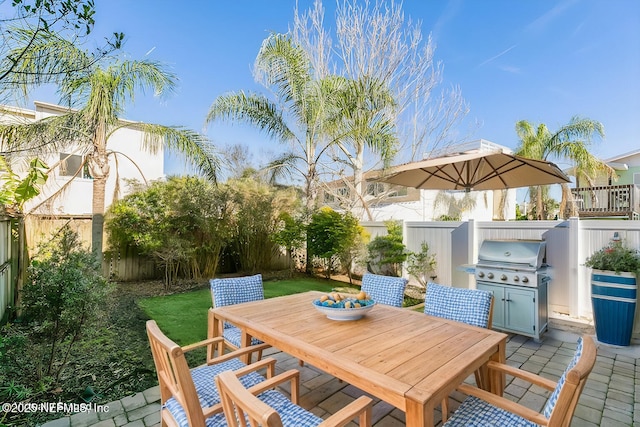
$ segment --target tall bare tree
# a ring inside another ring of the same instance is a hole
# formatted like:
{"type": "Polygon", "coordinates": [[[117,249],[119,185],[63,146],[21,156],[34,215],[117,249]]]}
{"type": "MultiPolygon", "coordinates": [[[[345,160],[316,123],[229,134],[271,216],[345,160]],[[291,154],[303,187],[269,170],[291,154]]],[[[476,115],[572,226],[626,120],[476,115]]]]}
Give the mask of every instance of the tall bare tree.
{"type": "MultiPolygon", "coordinates": [[[[438,86],[442,83],[443,64],[435,60],[435,46],[430,36],[424,38],[419,24],[405,18],[401,4],[379,0],[361,2],[353,0],[339,1],[336,13],[336,40],[335,48],[324,23],[324,9],[320,0],[316,0],[311,8],[303,13],[295,9],[294,23],[291,32],[295,41],[309,53],[315,69],[320,75],[332,73],[341,75],[352,81],[368,79],[384,86],[394,100],[393,121],[397,140],[402,142],[393,149],[398,152],[401,161],[417,160],[433,149],[455,141],[455,135],[450,129],[468,113],[468,107],[457,87],[439,90],[438,86]]],[[[365,161],[360,165],[357,154],[360,144],[351,142],[340,145],[341,152],[356,177],[364,170],[384,167],[385,157],[366,154],[365,161]]],[[[332,170],[343,179],[344,167],[340,164],[332,170]]],[[[361,192],[354,197],[365,198],[361,192]]],[[[325,165],[330,170],[332,165],[325,165]]]]}

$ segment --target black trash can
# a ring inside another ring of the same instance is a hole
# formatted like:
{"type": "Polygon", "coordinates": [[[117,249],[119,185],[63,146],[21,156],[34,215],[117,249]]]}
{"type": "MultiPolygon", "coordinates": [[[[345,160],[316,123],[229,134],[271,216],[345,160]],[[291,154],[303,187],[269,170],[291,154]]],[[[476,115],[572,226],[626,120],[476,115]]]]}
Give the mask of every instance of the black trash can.
{"type": "Polygon", "coordinates": [[[609,344],[623,346],[629,346],[633,329],[637,297],[637,283],[635,275],[628,273],[617,273],[609,271],[594,270],[591,277],[591,287],[593,310],[596,333],[598,341],[609,344]]]}

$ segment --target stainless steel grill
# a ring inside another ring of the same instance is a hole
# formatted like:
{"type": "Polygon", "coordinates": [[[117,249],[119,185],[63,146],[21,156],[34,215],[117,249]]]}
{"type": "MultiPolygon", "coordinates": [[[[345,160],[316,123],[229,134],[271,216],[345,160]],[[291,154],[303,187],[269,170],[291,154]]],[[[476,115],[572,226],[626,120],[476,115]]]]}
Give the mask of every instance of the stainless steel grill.
{"type": "Polygon", "coordinates": [[[547,273],[546,254],[546,242],[539,240],[485,240],[481,245],[478,255],[478,261],[475,267],[475,273],[476,282],[485,282],[506,284],[519,286],[536,287],[551,279],[547,273]]]}

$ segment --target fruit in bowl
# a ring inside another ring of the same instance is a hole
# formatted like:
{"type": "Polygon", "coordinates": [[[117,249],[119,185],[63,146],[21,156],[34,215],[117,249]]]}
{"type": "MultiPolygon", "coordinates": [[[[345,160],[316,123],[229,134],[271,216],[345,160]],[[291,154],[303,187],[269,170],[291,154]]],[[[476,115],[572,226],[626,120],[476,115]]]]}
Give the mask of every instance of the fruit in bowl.
{"type": "Polygon", "coordinates": [[[356,320],[361,318],[375,305],[375,301],[370,298],[370,296],[363,292],[356,294],[343,294],[335,292],[330,292],[313,301],[313,305],[317,310],[326,315],[329,319],[336,320],[356,320]]]}
{"type": "Polygon", "coordinates": [[[314,302],[315,305],[319,305],[324,307],[348,309],[354,309],[368,306],[374,304],[374,302],[369,295],[362,291],[357,294],[343,294],[336,292],[332,292],[324,295],[314,302]]]}

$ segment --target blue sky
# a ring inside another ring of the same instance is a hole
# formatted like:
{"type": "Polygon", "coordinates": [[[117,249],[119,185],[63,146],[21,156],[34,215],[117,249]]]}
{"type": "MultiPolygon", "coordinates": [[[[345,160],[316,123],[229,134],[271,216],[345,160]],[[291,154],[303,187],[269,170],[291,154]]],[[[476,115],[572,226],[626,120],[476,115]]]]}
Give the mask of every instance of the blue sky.
{"type": "MultiPolygon", "coordinates": [[[[444,1],[406,0],[403,7],[406,16],[421,21],[423,34],[431,33],[437,46],[436,59],[443,61],[445,84],[459,85],[471,109],[459,132],[465,133],[468,126],[476,121],[481,124],[470,139],[482,138],[514,148],[518,142],[514,127],[517,120],[544,123],[553,131],[576,115],[600,121],[605,125],[606,138],[594,147],[594,153],[604,159],[640,148],[640,0],[462,0],[444,1]]],[[[167,64],[181,79],[176,93],[162,102],[148,95],[138,97],[127,111],[126,118],[202,130],[208,108],[216,97],[226,92],[240,90],[265,91],[252,79],[252,65],[261,43],[271,31],[286,32],[293,18],[295,0],[172,1],[166,0],[101,0],[96,2],[96,24],[93,34],[97,41],[114,31],[126,33],[125,52],[133,59],[150,58],[167,64]]],[[[207,134],[216,145],[243,144],[250,146],[254,162],[259,163],[282,148],[259,132],[240,126],[215,125],[207,128],[207,134]]],[[[335,0],[325,0],[325,24],[333,27],[335,0]]],[[[168,175],[183,171],[181,162],[169,157],[165,168],[168,175]]],[[[299,0],[299,9],[305,10],[312,5],[312,0],[299,0]]],[[[37,98],[44,101],[58,102],[52,94],[50,99],[37,98]]]]}

